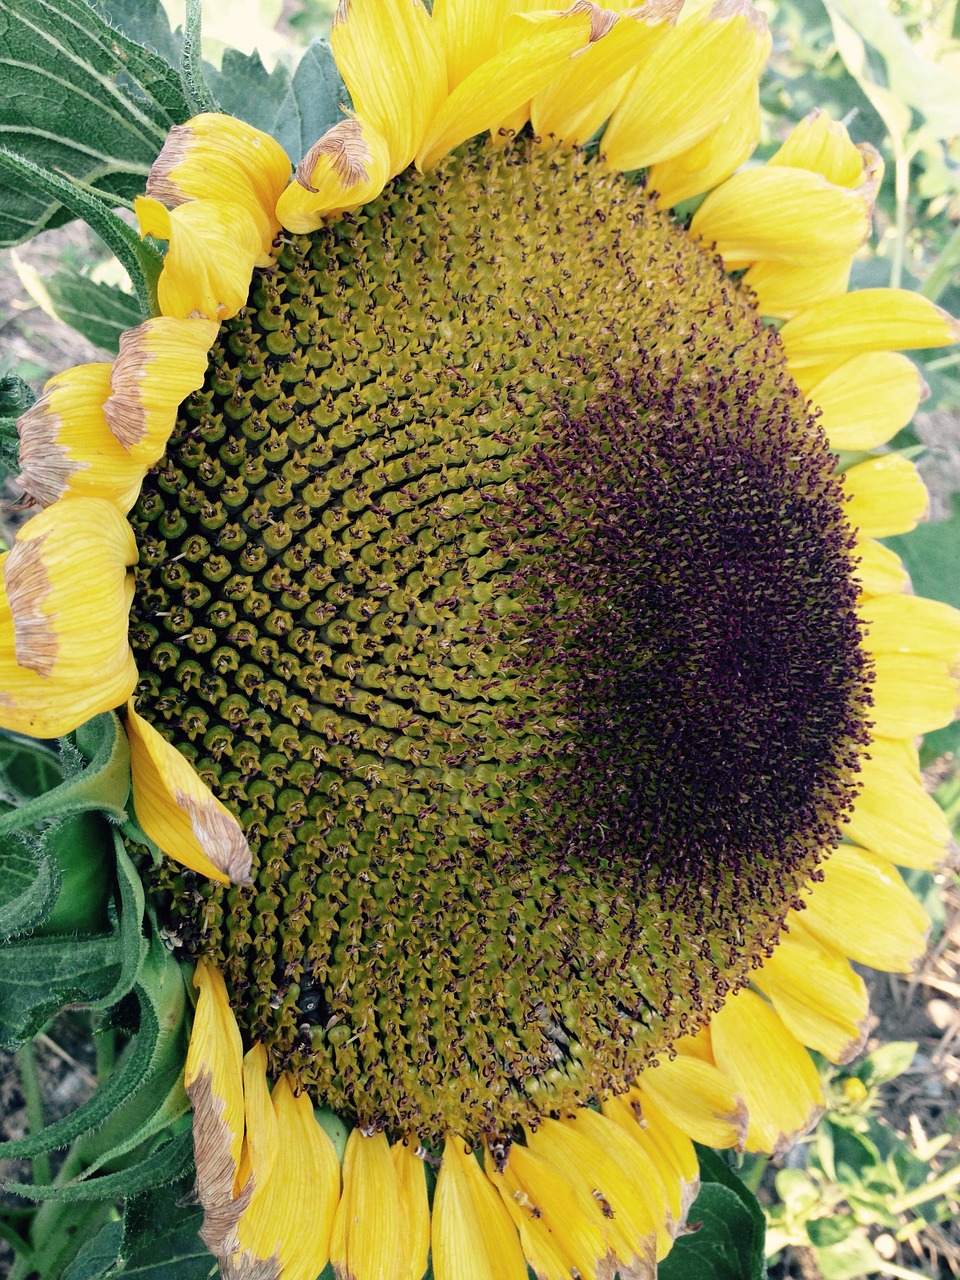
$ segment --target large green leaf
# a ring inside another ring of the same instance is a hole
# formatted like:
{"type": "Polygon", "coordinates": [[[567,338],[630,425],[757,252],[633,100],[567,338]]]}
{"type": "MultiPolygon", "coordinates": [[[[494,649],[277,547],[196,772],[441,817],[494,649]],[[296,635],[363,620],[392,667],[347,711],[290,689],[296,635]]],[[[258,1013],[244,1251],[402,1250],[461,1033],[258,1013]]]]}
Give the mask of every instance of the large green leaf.
{"type": "Polygon", "coordinates": [[[92,280],[84,276],[61,271],[54,274],[43,281],[54,315],[110,354],[116,354],[121,334],[126,330],[139,324],[145,318],[142,309],[135,298],[117,287],[92,280]]]}
{"type": "Polygon", "coordinates": [[[121,972],[121,959],[117,937],[113,934],[93,936],[32,937],[5,944],[0,972],[0,1046],[12,1049],[40,1032],[48,1019],[67,1003],[94,1004],[114,991],[121,972]]]}
{"type": "Polygon", "coordinates": [[[49,916],[59,896],[62,876],[54,858],[42,840],[18,834],[8,836],[0,846],[0,939],[5,941],[32,930],[49,916]]]}
{"type": "Polygon", "coordinates": [[[342,118],[340,104],[349,102],[345,86],[337,68],[328,41],[316,38],[308,47],[296,69],[288,92],[280,104],[270,131],[284,147],[294,163],[298,162],[313,143],[342,118]]]}
{"type": "MultiPolygon", "coordinates": [[[[0,66],[5,91],[0,109],[0,144],[48,171],[62,173],[126,199],[143,190],[146,176],[171,126],[189,118],[190,111],[178,77],[165,60],[126,37],[102,19],[84,0],[0,0],[0,66]]],[[[16,244],[73,216],[46,194],[13,179],[7,171],[0,177],[0,244],[16,244]]]]}
{"type": "Polygon", "coordinates": [[[192,1159],[192,1136],[188,1127],[167,1136],[151,1151],[129,1167],[84,1181],[67,1182],[62,1185],[26,1186],[15,1185],[0,1179],[0,1186],[32,1200],[66,1203],[108,1201],[135,1195],[152,1187],[164,1185],[178,1178],[190,1167],[192,1159]]]}
{"type": "Polygon", "coordinates": [[[720,1156],[706,1148],[698,1147],[701,1178],[701,1190],[688,1215],[688,1222],[693,1229],[691,1233],[680,1236],[658,1270],[659,1280],[762,1280],[765,1275],[764,1250],[765,1227],[763,1213],[755,1197],[731,1171],[720,1156]]]}

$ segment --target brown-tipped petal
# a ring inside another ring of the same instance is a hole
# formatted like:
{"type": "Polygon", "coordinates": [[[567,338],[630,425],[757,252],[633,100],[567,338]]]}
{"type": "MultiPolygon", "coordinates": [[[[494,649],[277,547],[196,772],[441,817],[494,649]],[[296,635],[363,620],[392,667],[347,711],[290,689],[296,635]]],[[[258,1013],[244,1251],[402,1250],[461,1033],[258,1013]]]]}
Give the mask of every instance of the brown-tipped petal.
{"type": "Polygon", "coordinates": [[[679,1053],[674,1059],[663,1058],[658,1066],[644,1070],[638,1077],[638,1087],[644,1096],[650,1098],[666,1117],[695,1141],[717,1148],[743,1147],[746,1137],[748,1119],[745,1105],[731,1081],[712,1063],[685,1053],[679,1053]]]}
{"type": "Polygon", "coordinates": [[[202,385],[207,369],[207,355],[219,329],[217,320],[177,318],[162,316],[144,322],[121,335],[119,352],[111,372],[111,394],[103,407],[109,429],[131,458],[146,467],[153,465],[163,454],[181,402],[202,385]]]}
{"type": "Polygon", "coordinates": [[[172,207],[194,200],[228,201],[243,206],[257,226],[260,251],[258,265],[265,266],[271,259],[272,243],[280,226],[275,213],[276,203],[290,176],[290,161],[282,147],[273,137],[234,117],[216,113],[204,113],[171,130],[148,178],[146,194],[172,207]]]}
{"type": "Polygon", "coordinates": [[[40,512],[20,528],[13,549],[0,559],[0,726],[43,739],[71,731],[95,714],[115,708],[133,691],[138,673],[127,638],[128,617],[134,585],[128,569],[137,561],[137,552],[132,530],[114,504],[101,498],[67,497],[40,512]],[[91,614],[90,599],[97,600],[97,610],[91,614]]]}
{"type": "Polygon", "coordinates": [[[332,127],[310,148],[297,168],[295,178],[278,200],[277,212],[283,226],[295,233],[310,232],[320,227],[326,219],[357,207],[378,195],[389,175],[389,152],[386,139],[360,118],[351,118],[332,127]]]}
{"type": "Polygon", "coordinates": [[[243,1065],[241,1038],[221,974],[209,961],[199,960],[193,980],[199,992],[185,1068],[184,1084],[194,1110],[193,1133],[196,1169],[196,1194],[205,1212],[200,1237],[215,1256],[235,1249],[238,1221],[252,1194],[251,1185],[235,1193],[244,1130],[243,1065]]]}
{"type": "Polygon", "coordinates": [[[190,763],[150,724],[137,714],[132,698],[127,707],[126,729],[130,744],[134,807],[138,821],[148,836],[167,854],[191,869],[221,882],[251,883],[251,853],[240,824],[202,781],[190,763]]]}
{"type": "Polygon", "coordinates": [[[789,1031],[771,1007],[753,991],[743,990],[728,998],[723,1007],[712,1016],[710,1026],[712,1046],[717,1065],[732,1082],[738,1094],[744,1098],[749,1114],[749,1124],[746,1145],[748,1151],[782,1152],[815,1123],[823,1109],[823,1096],[818,1072],[806,1050],[789,1031]]]}

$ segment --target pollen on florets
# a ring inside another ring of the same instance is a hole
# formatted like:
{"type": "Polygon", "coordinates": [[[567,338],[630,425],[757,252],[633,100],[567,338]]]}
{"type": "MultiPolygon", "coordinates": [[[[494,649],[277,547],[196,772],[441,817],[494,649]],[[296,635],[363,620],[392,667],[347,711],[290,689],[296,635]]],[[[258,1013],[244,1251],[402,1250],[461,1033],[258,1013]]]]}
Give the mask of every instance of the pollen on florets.
{"type": "Polygon", "coordinates": [[[134,516],[141,556],[132,636],[140,666],[139,708],[189,759],[242,824],[255,854],[255,885],[224,890],[167,871],[164,885],[172,926],[190,953],[211,955],[224,970],[243,1029],[321,1102],[393,1133],[434,1141],[449,1129],[475,1140],[618,1088],[743,981],[840,827],[850,803],[870,695],[855,617],[849,542],[825,444],[784,372],[777,341],[716,263],[655,208],[643,191],[576,154],[557,158],[521,145],[508,152],[472,148],[429,178],[401,177],[363,211],[282,244],[276,268],[256,274],[246,310],[222,327],[204,387],[185,404],[165,460],[147,482],[134,516]]]}

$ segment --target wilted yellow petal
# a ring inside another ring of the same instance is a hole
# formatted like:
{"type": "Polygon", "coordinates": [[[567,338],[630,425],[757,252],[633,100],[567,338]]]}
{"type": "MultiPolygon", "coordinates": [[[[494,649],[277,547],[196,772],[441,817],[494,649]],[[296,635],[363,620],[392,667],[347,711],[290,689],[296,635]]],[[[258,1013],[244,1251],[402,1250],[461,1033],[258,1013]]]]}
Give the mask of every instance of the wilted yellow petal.
{"type": "Polygon", "coordinates": [[[318,228],[329,218],[355,208],[372,199],[381,191],[389,175],[390,159],[387,140],[359,118],[352,118],[335,125],[312,146],[297,167],[295,179],[286,189],[277,204],[278,215],[285,228],[296,233],[310,232],[318,228]]]}
{"type": "Polygon", "coordinates": [[[818,1072],[807,1052],[766,1002],[753,992],[744,989],[729,997],[721,1009],[711,1017],[710,1030],[713,1051],[718,1067],[726,1074],[746,1103],[749,1119],[746,1150],[775,1153],[782,1152],[815,1123],[823,1109],[823,1097],[818,1072]]]}
{"type": "Polygon", "coordinates": [[[122,334],[118,353],[111,371],[111,393],[103,408],[109,429],[133,460],[149,468],[161,458],[175,423],[179,406],[188,395],[202,386],[207,368],[209,350],[219,330],[219,321],[203,319],[183,319],[163,316],[149,320],[122,334]]]}
{"type": "Polygon", "coordinates": [[[259,266],[270,263],[272,243],[280,227],[275,211],[277,200],[289,180],[291,164],[285,152],[273,137],[232,116],[215,113],[204,113],[171,130],[147,180],[146,194],[171,207],[196,199],[224,201],[243,206],[257,226],[260,243],[259,266]]]}
{"type": "Polygon", "coordinates": [[[884,537],[911,531],[926,514],[929,500],[925,486],[914,464],[899,453],[890,452],[850,467],[842,476],[845,492],[850,496],[844,508],[847,519],[861,537],[884,537]]]}
{"type": "Polygon", "coordinates": [[[420,0],[339,0],[330,36],[334,57],[349,91],[356,114],[386,141],[389,155],[388,177],[404,170],[418,152],[428,128],[447,94],[447,71],[439,34],[420,0]]]}
{"type": "Polygon", "coordinates": [[[127,570],[138,561],[133,531],[114,504],[101,498],[64,497],[31,518],[19,530],[12,550],[0,556],[0,726],[38,738],[51,738],[72,731],[94,715],[115,708],[132,692],[137,680],[136,665],[127,638],[128,616],[133,594],[133,579],[127,570]]]}
{"type": "Polygon", "coordinates": [[[20,441],[18,482],[35,503],[46,507],[64,495],[106,498],[125,514],[135,502],[147,467],[132,458],[109,430],[103,409],[110,392],[110,363],[76,365],[46,382],[43,394],[17,422],[20,441]]]}
{"type": "Polygon", "coordinates": [[[135,208],[142,236],[149,235],[169,242],[158,286],[158,298],[162,314],[182,319],[201,318],[220,320],[235,316],[246,303],[254,266],[261,254],[262,237],[253,216],[242,205],[215,200],[193,200],[169,211],[156,200],[146,197],[136,197],[135,208]]]}
{"type": "Polygon", "coordinates": [[[243,1051],[240,1034],[220,970],[203,958],[197,962],[193,983],[199,992],[184,1072],[184,1085],[193,1107],[193,1134],[196,1169],[196,1195],[205,1212],[199,1235],[213,1254],[223,1254],[236,1248],[238,1219],[249,1201],[250,1189],[237,1189],[236,1182],[244,1133],[243,1051]]]}
{"type": "Polygon", "coordinates": [[[924,951],[930,923],[925,911],[889,861],[851,845],[839,845],[822,864],[823,880],[809,885],[801,894],[807,906],[800,917],[805,927],[824,943],[861,964],[885,971],[910,972],[924,951]]]}
{"type": "Polygon", "coordinates": [[[188,760],[148,722],[138,715],[132,698],[127,707],[126,731],[130,744],[134,807],[138,821],[146,834],[168,855],[197,872],[222,882],[251,883],[251,853],[240,824],[202,781],[188,760]]]}

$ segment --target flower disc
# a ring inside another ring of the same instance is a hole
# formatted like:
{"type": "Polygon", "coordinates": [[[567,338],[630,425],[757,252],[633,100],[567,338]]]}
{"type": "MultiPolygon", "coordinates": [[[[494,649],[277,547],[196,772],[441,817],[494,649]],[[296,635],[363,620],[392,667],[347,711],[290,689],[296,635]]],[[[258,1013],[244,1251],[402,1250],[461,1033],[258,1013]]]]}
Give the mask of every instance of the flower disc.
{"type": "Polygon", "coordinates": [[[520,145],[508,153],[476,147],[426,180],[403,175],[362,211],[282,244],[275,268],[256,273],[247,308],[222,327],[203,389],[185,403],[165,460],[147,480],[133,517],[141,555],[131,635],[140,667],[139,708],[187,758],[241,822],[254,851],[255,885],[228,889],[165,871],[172,923],[190,954],[211,956],[225,973],[242,1027],[318,1100],[374,1126],[436,1142],[449,1129],[473,1140],[613,1090],[710,1012],[763,954],[849,809],[870,694],[854,610],[849,537],[826,444],[784,371],[778,340],[719,266],[634,185],[578,155],[556,158],[520,145]]]}

